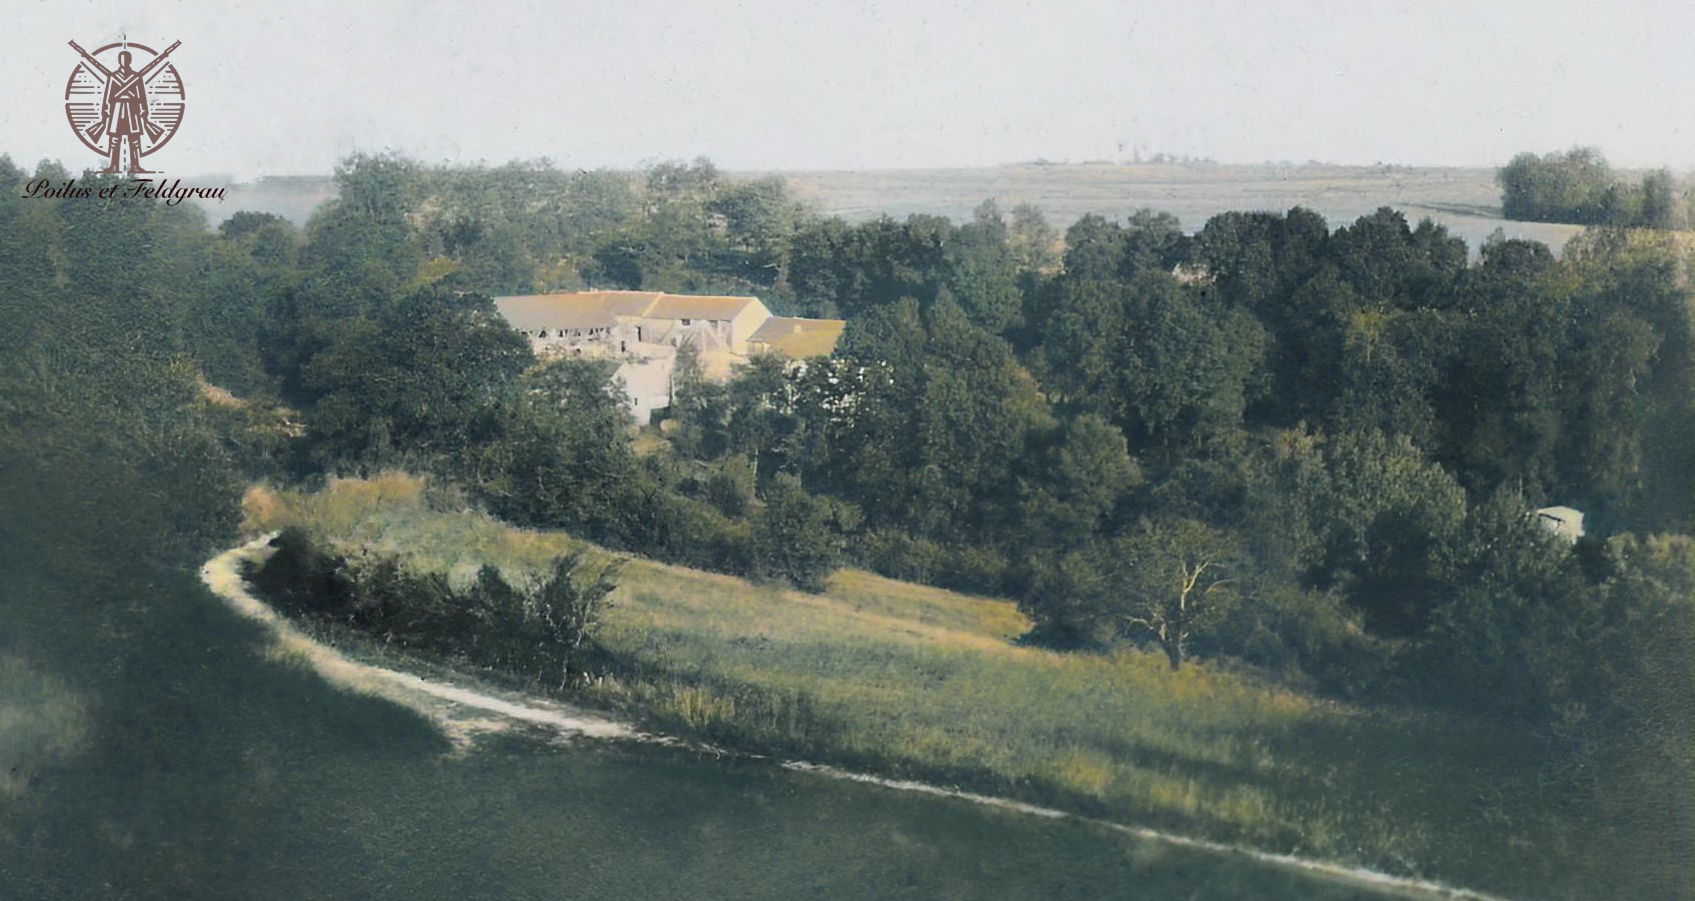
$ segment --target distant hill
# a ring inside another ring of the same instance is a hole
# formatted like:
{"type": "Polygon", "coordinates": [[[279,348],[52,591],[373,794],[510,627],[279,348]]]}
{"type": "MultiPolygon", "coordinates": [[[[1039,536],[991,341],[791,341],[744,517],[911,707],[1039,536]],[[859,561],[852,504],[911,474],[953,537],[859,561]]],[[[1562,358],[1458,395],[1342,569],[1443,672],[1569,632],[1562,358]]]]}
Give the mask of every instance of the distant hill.
{"type": "Polygon", "coordinates": [[[993,197],[1004,211],[1024,201],[1042,208],[1051,223],[1062,228],[1089,212],[1120,220],[1143,206],[1175,214],[1188,231],[1198,230],[1212,215],[1231,210],[1284,211],[1299,204],[1322,214],[1333,228],[1344,225],[1387,204],[1414,221],[1428,216],[1465,240],[1473,250],[1498,227],[1505,235],[1542,241],[1557,251],[1582,227],[1548,223],[1509,222],[1500,216],[1500,191],[1491,168],[1436,168],[1393,166],[1160,164],[1100,164],[1054,165],[1021,164],[988,168],[759,173],[784,176],[796,194],[816,204],[820,211],[853,219],[926,213],[964,220],[983,199],[993,197]]]}
{"type": "Polygon", "coordinates": [[[331,175],[305,175],[301,176],[266,176],[252,182],[243,183],[214,178],[205,180],[185,179],[189,184],[226,187],[224,201],[199,201],[213,224],[217,224],[236,212],[244,210],[272,213],[303,227],[317,207],[336,196],[336,186],[331,175]]]}
{"type": "MultiPolygon", "coordinates": [[[[914,213],[942,215],[960,222],[983,200],[993,197],[1004,211],[1026,201],[1043,209],[1052,223],[1062,228],[1090,211],[1118,220],[1145,206],[1177,215],[1186,229],[1197,230],[1211,215],[1230,210],[1285,210],[1298,205],[1315,210],[1336,228],[1387,204],[1415,220],[1428,216],[1476,248],[1491,232],[1541,241],[1558,250],[1581,226],[1510,221],[1500,217],[1500,192],[1490,168],[1431,168],[1391,166],[1155,164],[1080,164],[1076,165],[1026,164],[982,168],[831,171],[745,172],[737,175],[786,177],[792,190],[823,213],[858,221],[886,214],[900,219],[914,213]]],[[[224,203],[207,206],[214,222],[242,209],[269,212],[303,225],[315,208],[335,195],[334,179],[327,175],[269,177],[250,183],[230,184],[224,203]]]]}

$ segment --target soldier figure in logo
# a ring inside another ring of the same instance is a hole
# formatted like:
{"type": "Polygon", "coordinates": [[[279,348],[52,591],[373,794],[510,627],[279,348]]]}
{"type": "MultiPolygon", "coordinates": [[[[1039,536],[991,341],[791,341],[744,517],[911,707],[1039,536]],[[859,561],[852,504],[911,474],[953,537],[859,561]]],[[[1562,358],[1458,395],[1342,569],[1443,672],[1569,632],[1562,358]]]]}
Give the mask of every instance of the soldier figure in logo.
{"type": "Polygon", "coordinates": [[[101,171],[105,173],[116,173],[120,171],[120,150],[123,143],[128,140],[130,163],[127,172],[131,174],[148,172],[140,166],[142,136],[147,125],[148,107],[145,85],[140,74],[131,68],[131,54],[126,50],[118,54],[119,66],[106,81],[102,105],[103,119],[109,140],[109,153],[108,166],[101,171]]]}
{"type": "MultiPolygon", "coordinates": [[[[131,67],[132,55],[126,38],[119,53],[117,69],[109,69],[74,40],[67,42],[84,60],[73,72],[67,91],[66,111],[75,130],[89,148],[100,153],[103,141],[109,165],[101,172],[113,174],[123,171],[133,174],[151,172],[141,167],[141,157],[156,149],[171,137],[180,121],[181,103],[164,103],[163,108],[166,126],[151,121],[148,82],[158,72],[168,56],[182,44],[175,42],[138,69],[131,67]],[[90,104],[70,102],[74,94],[91,93],[84,87],[91,78],[103,86],[97,115],[86,109],[90,104]],[[121,168],[126,141],[129,149],[128,168],[121,168]]],[[[172,68],[166,68],[173,73],[163,89],[166,95],[182,96],[181,81],[172,68]]],[[[143,45],[134,45],[150,54],[154,51],[143,45]]],[[[113,44],[99,49],[104,51],[121,45],[113,44]]]]}

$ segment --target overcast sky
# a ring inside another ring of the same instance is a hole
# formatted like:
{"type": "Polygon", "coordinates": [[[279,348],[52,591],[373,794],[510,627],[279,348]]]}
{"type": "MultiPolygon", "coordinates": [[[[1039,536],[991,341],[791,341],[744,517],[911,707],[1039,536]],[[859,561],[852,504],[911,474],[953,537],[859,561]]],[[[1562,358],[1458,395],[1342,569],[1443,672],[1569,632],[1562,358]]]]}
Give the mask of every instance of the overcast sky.
{"type": "Polygon", "coordinates": [[[1132,147],[1239,162],[1275,160],[1494,166],[1517,152],[1595,143],[1618,165],[1695,165],[1695,2],[1469,2],[984,2],[607,2],[371,2],[364,0],[211,3],[9,0],[7,45],[0,57],[0,150],[27,164],[49,156],[80,170],[94,160],[71,134],[62,110],[64,85],[77,59],[66,40],[92,48],[124,34],[156,48],[181,39],[174,58],[186,84],[188,106],[182,131],[152,162],[177,173],[281,174],[326,172],[350,150],[399,149],[428,162],[548,158],[565,167],[630,166],[644,161],[705,155],[729,169],[871,168],[987,165],[1045,157],[1056,161],[1127,157],[1132,147]]]}

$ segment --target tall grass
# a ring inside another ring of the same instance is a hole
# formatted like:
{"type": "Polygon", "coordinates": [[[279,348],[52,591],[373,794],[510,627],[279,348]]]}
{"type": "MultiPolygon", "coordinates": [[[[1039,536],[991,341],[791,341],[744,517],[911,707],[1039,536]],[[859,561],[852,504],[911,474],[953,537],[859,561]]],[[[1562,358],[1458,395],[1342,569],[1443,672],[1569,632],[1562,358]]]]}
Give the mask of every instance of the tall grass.
{"type": "MultiPolygon", "coordinates": [[[[599,673],[580,697],[630,711],[650,725],[753,752],[788,755],[984,790],[1130,821],[1504,890],[1545,892],[1588,867],[1603,885],[1611,851],[1585,842],[1580,822],[1553,814],[1537,783],[1534,743],[1489,722],[1401,709],[1364,709],[1304,695],[1263,678],[1202,661],[1172,673],[1163,658],[1130,650],[1105,655],[1058,652],[1017,643],[1029,624],[1013,605],[843,569],[819,595],[636,559],[627,564],[597,637],[599,673]]],[[[312,495],[254,489],[247,498],[248,527],[259,531],[299,525],[334,545],[378,549],[431,572],[472,573],[485,562],[518,579],[583,544],[565,535],[509,528],[402,474],[339,481],[312,495]]]]}

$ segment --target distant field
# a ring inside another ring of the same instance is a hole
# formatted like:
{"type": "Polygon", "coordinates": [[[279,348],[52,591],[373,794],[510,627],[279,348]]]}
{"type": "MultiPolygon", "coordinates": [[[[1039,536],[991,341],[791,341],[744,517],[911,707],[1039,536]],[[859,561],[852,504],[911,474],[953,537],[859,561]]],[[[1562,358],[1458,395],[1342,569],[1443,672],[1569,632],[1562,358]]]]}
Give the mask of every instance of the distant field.
{"type": "Polygon", "coordinates": [[[216,224],[238,211],[247,210],[271,213],[303,226],[319,206],[335,197],[336,187],[333,178],[326,176],[284,176],[263,178],[255,182],[229,184],[223,202],[198,201],[206,210],[211,221],[216,224]]]}
{"type": "Polygon", "coordinates": [[[1119,220],[1144,207],[1176,214],[1187,231],[1199,229],[1209,217],[1230,210],[1284,211],[1302,205],[1323,215],[1334,229],[1386,205],[1397,209],[1414,221],[1427,216],[1466,240],[1473,250],[1498,227],[1508,236],[1539,240],[1558,251],[1581,226],[1512,222],[1499,218],[1500,193],[1492,169],[1321,166],[1117,165],[1093,165],[1025,165],[975,169],[956,169],[770,173],[784,176],[794,191],[824,212],[854,219],[927,213],[965,220],[982,200],[993,197],[1004,211],[1026,201],[1043,209],[1051,222],[1063,226],[1090,212],[1119,220]]]}
{"type": "MultiPolygon", "coordinates": [[[[1230,210],[1285,210],[1298,205],[1316,210],[1336,228],[1387,204],[1415,220],[1428,216],[1464,239],[1473,250],[1498,227],[1508,236],[1539,240],[1558,250],[1581,226],[1510,222],[1499,218],[1499,192],[1492,169],[1312,166],[1107,165],[1103,164],[905,170],[733,173],[740,175],[781,175],[796,193],[824,213],[855,220],[922,213],[964,220],[983,199],[994,198],[1005,211],[1025,201],[1041,207],[1060,228],[1091,212],[1119,220],[1143,206],[1176,214],[1187,230],[1198,230],[1211,215],[1230,210]]],[[[271,212],[303,225],[316,206],[334,196],[334,183],[327,177],[301,176],[231,186],[226,202],[207,207],[216,222],[242,208],[271,212]]]]}
{"type": "MultiPolygon", "coordinates": [[[[1541,897],[1602,897],[1635,867],[1620,844],[1552,814],[1530,745],[1512,729],[1482,721],[1390,708],[1362,708],[1303,695],[1261,678],[1203,662],[1172,674],[1158,655],[1059,653],[1018,643],[1028,624],[1012,604],[842,570],[819,596],[639,559],[630,560],[599,638],[609,673],[583,696],[629,712],[654,728],[745,750],[820,761],[1048,803],[1111,818],[1449,880],[1473,887],[1541,897]]],[[[315,495],[254,490],[246,505],[252,530],[298,525],[348,550],[398,554],[414,567],[469,579],[485,560],[514,575],[540,570],[556,554],[583,544],[562,533],[521,530],[438,500],[410,476],[390,475],[368,481],[344,480],[315,495]]]]}

